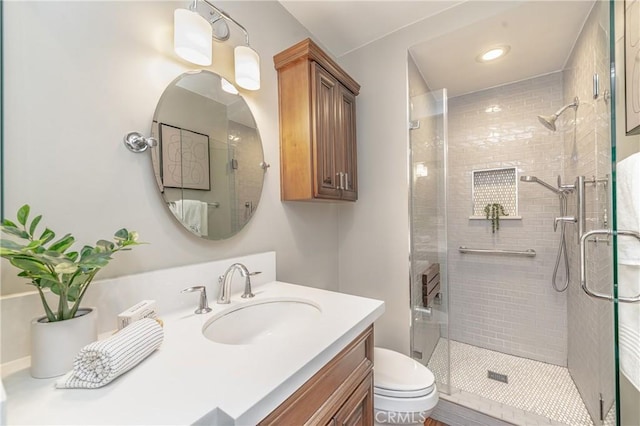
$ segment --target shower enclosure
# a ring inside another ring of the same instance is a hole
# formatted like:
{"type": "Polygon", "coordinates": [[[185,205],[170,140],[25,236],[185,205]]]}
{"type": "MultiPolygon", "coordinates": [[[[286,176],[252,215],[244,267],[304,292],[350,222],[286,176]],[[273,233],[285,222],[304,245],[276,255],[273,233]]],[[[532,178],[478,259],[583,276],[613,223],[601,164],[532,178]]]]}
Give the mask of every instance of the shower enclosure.
{"type": "MultiPolygon", "coordinates": [[[[459,423],[466,414],[446,412],[452,407],[465,406],[489,416],[495,423],[588,425],[621,424],[617,352],[617,325],[618,299],[602,300],[614,291],[615,227],[615,180],[615,125],[609,79],[612,51],[613,2],[574,3],[585,18],[561,70],[462,93],[430,86],[429,63],[423,53],[444,40],[428,41],[409,50],[408,63],[409,92],[412,356],[433,370],[443,399],[435,416],[446,422],[459,423]]],[[[530,8],[554,7],[532,3],[517,7],[530,8]]],[[[482,424],[483,420],[466,418],[465,424],[482,424]]]]}

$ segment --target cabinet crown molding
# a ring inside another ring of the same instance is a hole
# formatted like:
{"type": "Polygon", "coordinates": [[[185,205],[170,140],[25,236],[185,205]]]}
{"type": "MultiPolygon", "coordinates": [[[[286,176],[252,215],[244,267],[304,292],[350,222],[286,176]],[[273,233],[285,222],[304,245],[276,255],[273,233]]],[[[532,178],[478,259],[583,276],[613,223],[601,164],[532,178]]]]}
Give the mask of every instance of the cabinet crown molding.
{"type": "Polygon", "coordinates": [[[291,63],[301,60],[315,61],[319,64],[331,74],[355,95],[359,95],[360,85],[354,79],[347,74],[342,67],[341,67],[311,39],[307,38],[274,56],[274,66],[277,71],[291,63]]]}

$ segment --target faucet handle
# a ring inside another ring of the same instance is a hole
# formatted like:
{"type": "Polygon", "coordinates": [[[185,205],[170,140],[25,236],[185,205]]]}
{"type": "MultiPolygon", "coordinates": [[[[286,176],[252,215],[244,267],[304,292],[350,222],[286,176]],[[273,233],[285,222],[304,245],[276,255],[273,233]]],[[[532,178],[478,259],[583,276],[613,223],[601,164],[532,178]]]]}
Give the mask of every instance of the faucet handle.
{"type": "Polygon", "coordinates": [[[200,297],[199,304],[198,308],[194,312],[197,314],[202,314],[207,313],[213,310],[208,306],[208,302],[206,292],[206,286],[193,286],[184,289],[180,292],[183,293],[196,292],[200,292],[200,297]]]}
{"type": "Polygon", "coordinates": [[[241,298],[252,298],[255,296],[252,292],[251,288],[251,284],[250,277],[253,276],[257,275],[262,273],[262,271],[254,271],[256,272],[252,272],[248,273],[245,279],[245,288],[244,292],[241,296],[241,298]]]}

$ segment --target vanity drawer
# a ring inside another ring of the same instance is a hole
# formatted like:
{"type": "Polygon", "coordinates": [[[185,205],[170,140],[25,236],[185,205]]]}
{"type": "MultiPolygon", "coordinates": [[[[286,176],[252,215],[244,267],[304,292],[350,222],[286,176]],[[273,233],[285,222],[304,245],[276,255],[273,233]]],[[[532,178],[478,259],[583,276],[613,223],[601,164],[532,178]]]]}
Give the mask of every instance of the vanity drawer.
{"type": "MultiPolygon", "coordinates": [[[[301,387],[263,420],[259,425],[325,425],[332,422],[336,415],[351,396],[359,389],[372,370],[373,364],[373,326],[370,326],[301,387]]],[[[372,414],[367,418],[372,418],[372,414]]]]}

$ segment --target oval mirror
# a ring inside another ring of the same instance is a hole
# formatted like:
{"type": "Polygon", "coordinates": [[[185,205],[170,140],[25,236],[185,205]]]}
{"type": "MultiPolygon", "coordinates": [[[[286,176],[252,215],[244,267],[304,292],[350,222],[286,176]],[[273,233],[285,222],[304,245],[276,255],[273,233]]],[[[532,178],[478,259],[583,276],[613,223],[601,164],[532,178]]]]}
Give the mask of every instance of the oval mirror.
{"type": "Polygon", "coordinates": [[[213,72],[203,70],[182,74],[168,85],[159,101],[153,118],[151,135],[158,140],[157,146],[150,150],[156,182],[169,209],[182,225],[198,237],[214,240],[229,238],[241,230],[248,222],[256,210],[262,191],[264,172],[266,168],[260,136],[252,114],[247,104],[231,84],[213,72]]]}

